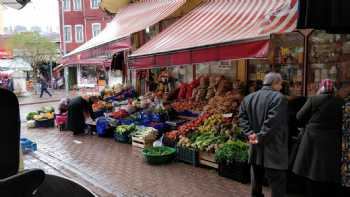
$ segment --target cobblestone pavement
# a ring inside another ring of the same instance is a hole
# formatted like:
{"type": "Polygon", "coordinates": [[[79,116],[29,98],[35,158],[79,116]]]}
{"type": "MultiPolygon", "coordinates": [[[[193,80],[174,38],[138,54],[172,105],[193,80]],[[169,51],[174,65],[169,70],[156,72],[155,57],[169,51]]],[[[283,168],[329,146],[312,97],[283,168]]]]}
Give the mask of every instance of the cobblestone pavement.
{"type": "Polygon", "coordinates": [[[75,137],[69,132],[60,132],[56,129],[27,129],[23,125],[22,135],[38,143],[38,151],[25,156],[26,159],[25,164],[26,168],[33,168],[38,167],[43,169],[50,173],[68,177],[81,183],[100,196],[143,197],[233,197],[244,197],[249,196],[249,185],[244,185],[222,177],[218,176],[216,171],[208,169],[195,167],[180,163],[173,163],[169,165],[159,166],[151,166],[145,163],[141,154],[140,150],[126,144],[120,144],[111,139],[101,138],[94,136],[85,136],[75,137]]]}

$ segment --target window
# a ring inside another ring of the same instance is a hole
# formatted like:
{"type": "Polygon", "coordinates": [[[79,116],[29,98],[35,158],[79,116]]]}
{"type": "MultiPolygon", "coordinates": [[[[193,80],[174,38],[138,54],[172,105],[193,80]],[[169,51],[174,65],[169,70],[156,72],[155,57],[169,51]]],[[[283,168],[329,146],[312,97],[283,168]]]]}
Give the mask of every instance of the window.
{"type": "Polygon", "coordinates": [[[75,25],[75,39],[76,43],[80,43],[84,42],[83,29],[83,25],[75,25]]]}
{"type": "Polygon", "coordinates": [[[79,11],[82,10],[82,1],[80,0],[74,0],[73,3],[73,8],[75,11],[79,11]]]}
{"type": "Polygon", "coordinates": [[[64,40],[67,44],[68,43],[72,42],[72,30],[70,25],[65,25],[64,28],[64,40]]]}
{"type": "Polygon", "coordinates": [[[70,11],[70,7],[71,9],[70,4],[70,0],[63,0],[63,10],[66,11],[70,11]]]}
{"type": "Polygon", "coordinates": [[[99,23],[93,23],[92,26],[92,36],[94,37],[98,35],[100,33],[101,29],[101,24],[99,23]]]}
{"type": "Polygon", "coordinates": [[[100,4],[101,0],[91,0],[91,8],[94,9],[98,9],[100,4]]]}

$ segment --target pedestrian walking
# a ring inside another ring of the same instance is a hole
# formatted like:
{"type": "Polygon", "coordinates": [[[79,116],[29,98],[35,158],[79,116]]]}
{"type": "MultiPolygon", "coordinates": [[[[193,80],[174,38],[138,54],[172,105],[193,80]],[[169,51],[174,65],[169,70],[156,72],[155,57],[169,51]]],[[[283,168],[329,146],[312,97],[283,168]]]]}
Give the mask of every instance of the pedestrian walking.
{"type": "Polygon", "coordinates": [[[48,84],[44,77],[40,77],[39,81],[40,79],[41,91],[40,97],[41,99],[45,91],[51,98],[52,96],[50,92],[49,92],[47,88],[48,88],[48,84]]]}
{"type": "Polygon", "coordinates": [[[240,126],[245,134],[249,138],[250,148],[249,161],[251,165],[251,197],[263,197],[262,187],[265,173],[272,191],[272,197],[284,197],[286,193],[286,171],[288,168],[288,126],[287,99],[279,92],[282,88],[282,78],[279,73],[271,72],[266,75],[264,80],[262,89],[247,96],[243,101],[240,107],[240,111],[239,115],[240,121],[240,126]]]}
{"type": "Polygon", "coordinates": [[[308,196],[312,197],[335,196],[337,188],[341,181],[340,175],[341,157],[342,117],[342,113],[343,99],[334,95],[334,85],[332,80],[328,79],[321,81],[319,90],[316,96],[310,97],[303,107],[297,114],[297,119],[306,125],[304,134],[303,134],[293,167],[293,172],[296,174],[306,178],[308,183],[307,188],[308,196]]]}
{"type": "Polygon", "coordinates": [[[92,108],[92,105],[97,102],[98,99],[95,96],[87,97],[78,96],[70,100],[69,104],[68,105],[68,113],[67,128],[71,131],[73,131],[74,135],[82,134],[85,132],[86,126],[85,120],[89,115],[93,120],[95,119],[92,108]]]}

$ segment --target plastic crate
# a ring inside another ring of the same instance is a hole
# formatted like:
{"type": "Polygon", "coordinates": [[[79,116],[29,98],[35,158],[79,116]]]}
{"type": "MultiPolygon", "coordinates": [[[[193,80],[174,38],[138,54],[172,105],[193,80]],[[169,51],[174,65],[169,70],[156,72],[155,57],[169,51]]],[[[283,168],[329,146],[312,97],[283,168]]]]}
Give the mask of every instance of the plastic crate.
{"type": "Polygon", "coordinates": [[[176,148],[177,152],[177,156],[176,158],[177,160],[185,163],[192,164],[194,166],[198,166],[199,162],[198,155],[198,151],[197,151],[193,149],[185,148],[186,147],[177,146],[176,148]]]}
{"type": "Polygon", "coordinates": [[[35,127],[38,128],[54,128],[55,126],[55,120],[53,119],[49,119],[47,120],[36,120],[35,123],[35,127]]]}
{"type": "Polygon", "coordinates": [[[134,123],[134,121],[129,119],[119,119],[119,123],[122,125],[130,125],[134,123]]]}
{"type": "Polygon", "coordinates": [[[126,134],[122,135],[117,133],[114,133],[114,137],[115,141],[122,143],[126,143],[131,144],[131,139],[129,135],[124,135],[126,134]]]}
{"type": "Polygon", "coordinates": [[[105,110],[101,109],[103,110],[99,110],[95,111],[93,117],[94,115],[94,118],[104,117],[105,110]]]}
{"type": "Polygon", "coordinates": [[[24,138],[21,138],[20,140],[21,148],[23,153],[27,153],[37,151],[37,144],[33,142],[28,139],[24,138]]]}
{"type": "Polygon", "coordinates": [[[218,172],[220,176],[226,177],[244,184],[246,184],[250,182],[250,167],[248,163],[246,162],[234,162],[230,164],[220,163],[219,164],[218,172]]]}

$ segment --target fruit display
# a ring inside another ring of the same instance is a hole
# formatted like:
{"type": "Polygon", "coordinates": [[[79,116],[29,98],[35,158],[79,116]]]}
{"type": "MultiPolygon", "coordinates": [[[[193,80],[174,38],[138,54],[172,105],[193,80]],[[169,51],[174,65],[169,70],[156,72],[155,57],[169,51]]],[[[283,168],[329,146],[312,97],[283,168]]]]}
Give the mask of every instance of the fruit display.
{"type": "Polygon", "coordinates": [[[198,132],[203,133],[216,133],[216,131],[224,121],[224,117],[220,114],[215,114],[211,116],[206,120],[204,122],[202,126],[198,127],[198,132]]]}
{"type": "Polygon", "coordinates": [[[152,141],[156,140],[158,135],[158,131],[155,129],[151,127],[138,127],[136,131],[132,134],[133,137],[141,139],[147,141],[152,141]]]}
{"type": "Polygon", "coordinates": [[[36,115],[33,116],[33,119],[36,120],[47,120],[54,119],[54,113],[52,112],[45,112],[47,113],[41,112],[40,114],[36,115]]]}
{"type": "Polygon", "coordinates": [[[216,114],[223,114],[228,113],[237,112],[242,98],[241,97],[239,94],[233,94],[232,92],[228,92],[223,96],[216,96],[209,100],[208,105],[206,105],[203,109],[203,111],[216,114]]]}
{"type": "Polygon", "coordinates": [[[210,114],[206,113],[200,116],[196,119],[190,122],[186,123],[178,128],[178,132],[177,135],[180,136],[185,136],[192,131],[196,130],[206,119],[210,117],[210,114]]]}
{"type": "Polygon", "coordinates": [[[175,110],[179,112],[187,110],[191,110],[192,109],[194,105],[193,102],[189,102],[183,101],[181,102],[175,102],[171,104],[173,105],[171,105],[175,110]]]}
{"type": "Polygon", "coordinates": [[[177,140],[178,135],[177,137],[178,131],[177,130],[173,130],[173,131],[168,132],[165,134],[165,138],[166,137],[171,140],[177,140]]]}
{"type": "Polygon", "coordinates": [[[114,112],[111,113],[110,116],[111,117],[116,119],[123,118],[127,117],[129,114],[126,110],[121,109],[121,110],[114,112]]]}
{"type": "Polygon", "coordinates": [[[98,111],[104,109],[105,109],[106,102],[102,101],[98,101],[98,102],[93,104],[92,107],[93,111],[98,111]]]}

